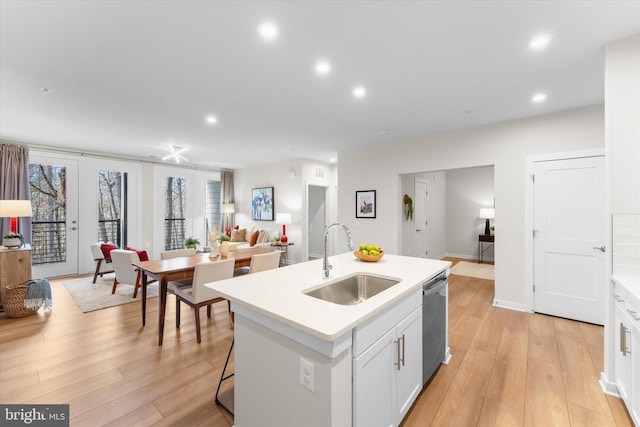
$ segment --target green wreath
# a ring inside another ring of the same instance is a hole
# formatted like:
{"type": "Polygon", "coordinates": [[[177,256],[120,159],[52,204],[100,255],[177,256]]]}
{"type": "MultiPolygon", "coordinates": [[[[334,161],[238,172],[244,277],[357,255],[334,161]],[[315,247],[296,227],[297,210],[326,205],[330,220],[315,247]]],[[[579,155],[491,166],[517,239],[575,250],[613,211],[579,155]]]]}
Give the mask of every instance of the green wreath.
{"type": "Polygon", "coordinates": [[[403,197],[404,207],[404,211],[406,220],[408,221],[413,219],[413,201],[411,197],[409,195],[405,194],[403,197]]]}

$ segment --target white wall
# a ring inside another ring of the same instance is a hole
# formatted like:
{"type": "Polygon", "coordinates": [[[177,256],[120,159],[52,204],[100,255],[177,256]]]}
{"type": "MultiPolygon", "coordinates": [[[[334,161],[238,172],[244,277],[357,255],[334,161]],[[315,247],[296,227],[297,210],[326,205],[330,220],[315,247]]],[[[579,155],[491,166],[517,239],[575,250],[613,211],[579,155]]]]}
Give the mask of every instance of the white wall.
{"type": "MultiPolygon", "coordinates": [[[[446,171],[446,251],[448,255],[465,258],[475,258],[478,254],[478,234],[484,234],[486,220],[479,218],[479,209],[484,208],[492,208],[494,196],[494,169],[491,165],[482,167],[468,168],[450,170],[446,171]]],[[[494,260],[494,247],[486,244],[483,259],[494,260]]],[[[495,225],[495,220],[490,220],[491,225],[495,225]]]]}
{"type": "MultiPolygon", "coordinates": [[[[610,219],[612,213],[640,213],[640,34],[608,44],[606,55],[605,78],[605,106],[606,127],[605,160],[608,191],[608,211],[610,219]]],[[[614,335],[616,333],[614,321],[614,303],[609,291],[608,295],[605,328],[605,378],[614,379],[613,361],[615,352],[614,335]]],[[[607,256],[608,272],[611,273],[611,259],[607,256]]],[[[610,236],[606,248],[612,248],[610,236]]]]}
{"type": "Polygon", "coordinates": [[[326,224],[325,217],[326,210],[325,195],[327,191],[326,187],[313,186],[309,186],[308,192],[309,208],[308,219],[309,217],[309,233],[308,231],[309,240],[308,247],[310,256],[320,257],[323,253],[323,240],[324,228],[326,224]]]}
{"type": "MultiPolygon", "coordinates": [[[[283,212],[288,212],[292,214],[292,224],[287,226],[287,236],[294,245],[288,249],[288,257],[290,263],[306,261],[308,257],[307,243],[308,239],[308,226],[307,185],[325,186],[329,188],[327,200],[329,212],[335,211],[335,189],[337,182],[335,166],[307,160],[295,160],[271,164],[239,169],[234,172],[234,186],[236,215],[235,215],[236,224],[249,228],[254,227],[277,230],[281,230],[281,226],[272,221],[252,221],[251,216],[251,188],[274,187],[274,213],[283,212]]],[[[328,223],[335,214],[329,216],[328,223]]]]}
{"type": "Polygon", "coordinates": [[[530,155],[602,147],[604,143],[604,113],[602,104],[595,106],[464,130],[381,145],[372,145],[358,149],[339,152],[338,179],[340,191],[338,197],[338,218],[351,229],[356,241],[375,239],[388,253],[399,253],[402,207],[401,185],[399,175],[429,170],[444,170],[489,165],[494,164],[496,216],[495,222],[499,225],[500,244],[495,247],[496,271],[495,300],[517,308],[524,308],[524,203],[525,157],[530,155]],[[354,214],[355,190],[377,189],[377,219],[356,220],[354,214]],[[362,173],[366,170],[376,170],[376,174],[362,173]]]}

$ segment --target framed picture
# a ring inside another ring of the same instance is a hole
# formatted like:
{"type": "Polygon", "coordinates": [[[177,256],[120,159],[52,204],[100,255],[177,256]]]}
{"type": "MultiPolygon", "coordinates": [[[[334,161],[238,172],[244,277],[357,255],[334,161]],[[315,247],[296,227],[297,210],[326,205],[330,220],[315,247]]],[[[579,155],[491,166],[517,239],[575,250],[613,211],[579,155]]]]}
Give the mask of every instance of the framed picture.
{"type": "Polygon", "coordinates": [[[376,218],[376,190],[369,190],[367,191],[356,191],[356,218],[376,218]]]}
{"type": "Polygon", "coordinates": [[[273,197],[274,187],[264,187],[262,188],[256,188],[252,189],[252,219],[259,221],[274,221],[274,199],[273,197]]]}

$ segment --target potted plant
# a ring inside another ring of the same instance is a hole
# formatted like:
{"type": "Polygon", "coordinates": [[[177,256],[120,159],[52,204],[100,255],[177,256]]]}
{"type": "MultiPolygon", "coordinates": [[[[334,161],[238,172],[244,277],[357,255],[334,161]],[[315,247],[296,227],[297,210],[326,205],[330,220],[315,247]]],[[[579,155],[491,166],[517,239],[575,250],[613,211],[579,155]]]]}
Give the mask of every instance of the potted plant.
{"type": "Polygon", "coordinates": [[[18,233],[9,232],[3,236],[3,245],[7,247],[20,247],[23,243],[23,238],[22,234],[18,233]]]}
{"type": "Polygon", "coordinates": [[[199,240],[192,236],[192,237],[187,238],[185,241],[185,248],[190,249],[188,248],[196,249],[197,245],[201,244],[200,243],[199,240]]]}
{"type": "Polygon", "coordinates": [[[223,233],[222,233],[218,236],[217,240],[222,241],[220,242],[226,241],[230,241],[230,237],[223,233]]]}
{"type": "Polygon", "coordinates": [[[495,226],[491,226],[490,229],[490,235],[494,235],[495,233],[495,226]]]}

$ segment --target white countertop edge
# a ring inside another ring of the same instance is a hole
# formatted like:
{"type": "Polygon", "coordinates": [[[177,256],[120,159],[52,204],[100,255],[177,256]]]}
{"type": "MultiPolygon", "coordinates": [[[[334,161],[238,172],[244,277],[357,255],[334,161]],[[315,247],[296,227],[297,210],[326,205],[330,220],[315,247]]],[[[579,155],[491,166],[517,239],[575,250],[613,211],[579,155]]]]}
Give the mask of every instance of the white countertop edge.
{"type": "Polygon", "coordinates": [[[330,262],[334,265],[330,279],[321,279],[321,259],[292,265],[282,268],[211,283],[204,285],[230,301],[237,311],[240,307],[325,341],[337,340],[363,322],[401,301],[417,289],[428,279],[451,267],[451,262],[445,261],[390,255],[377,263],[367,263],[356,260],[352,253],[348,253],[330,257],[330,262]],[[355,272],[401,278],[401,282],[361,304],[354,306],[344,306],[318,300],[303,294],[304,290],[310,289],[355,272]]]}
{"type": "Polygon", "coordinates": [[[242,316],[261,325],[302,344],[330,358],[334,358],[352,345],[352,335],[351,331],[347,332],[335,339],[331,340],[322,339],[296,328],[239,305],[232,303],[232,310],[238,316],[242,316]]]}

